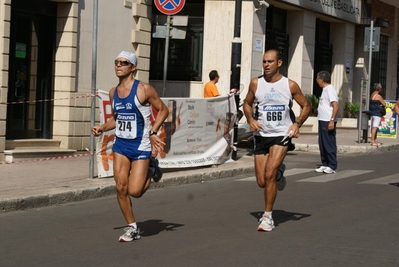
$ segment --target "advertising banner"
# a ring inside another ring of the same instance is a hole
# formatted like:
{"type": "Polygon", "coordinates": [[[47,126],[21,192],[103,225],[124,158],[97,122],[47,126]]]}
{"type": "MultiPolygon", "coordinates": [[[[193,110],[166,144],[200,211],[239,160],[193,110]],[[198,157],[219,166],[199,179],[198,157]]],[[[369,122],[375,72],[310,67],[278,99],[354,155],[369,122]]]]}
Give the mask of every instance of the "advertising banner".
{"type": "MultiPolygon", "coordinates": [[[[226,162],[230,157],[231,152],[233,148],[233,128],[236,117],[236,105],[233,95],[210,98],[162,98],[162,100],[169,109],[169,115],[159,130],[158,133],[159,138],[165,142],[164,150],[160,152],[153,151],[153,156],[158,158],[160,168],[181,168],[220,164],[226,162]]],[[[102,134],[98,139],[96,152],[99,177],[106,177],[113,176],[112,161],[112,145],[115,139],[113,130],[102,134]]],[[[102,91],[98,91],[100,114],[100,123],[102,124],[108,120],[112,115],[108,92],[102,91]]],[[[157,110],[153,110],[151,118],[152,123],[155,119],[157,110]]]]}
{"type": "Polygon", "coordinates": [[[386,106],[386,115],[381,118],[381,121],[377,131],[377,137],[390,138],[396,138],[397,134],[397,117],[398,117],[394,109],[396,102],[395,100],[385,100],[386,106]]]}

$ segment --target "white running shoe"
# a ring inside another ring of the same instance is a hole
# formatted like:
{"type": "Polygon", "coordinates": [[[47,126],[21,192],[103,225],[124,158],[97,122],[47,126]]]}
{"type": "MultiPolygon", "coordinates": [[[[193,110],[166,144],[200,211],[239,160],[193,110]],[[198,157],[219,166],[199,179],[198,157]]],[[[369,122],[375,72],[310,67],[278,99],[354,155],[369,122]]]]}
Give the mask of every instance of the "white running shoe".
{"type": "Polygon", "coordinates": [[[129,226],[124,229],[125,231],[125,233],[119,237],[119,242],[130,242],[134,240],[138,240],[141,238],[140,234],[140,230],[129,226]]]}
{"type": "Polygon", "coordinates": [[[274,227],[274,222],[272,218],[270,217],[261,216],[263,217],[259,219],[259,222],[258,231],[264,231],[268,232],[272,231],[275,226],[274,227]]]}
{"type": "Polygon", "coordinates": [[[277,188],[280,192],[281,191],[285,188],[286,184],[286,179],[283,175],[286,167],[284,163],[280,163],[282,164],[280,165],[277,173],[276,184],[277,182],[277,188]]]}
{"type": "Polygon", "coordinates": [[[318,167],[316,170],[315,168],[315,172],[321,173],[327,168],[329,167],[326,166],[322,166],[318,167]]]}
{"type": "Polygon", "coordinates": [[[324,173],[329,174],[335,173],[337,172],[329,167],[326,167],[323,171],[324,173]]]}

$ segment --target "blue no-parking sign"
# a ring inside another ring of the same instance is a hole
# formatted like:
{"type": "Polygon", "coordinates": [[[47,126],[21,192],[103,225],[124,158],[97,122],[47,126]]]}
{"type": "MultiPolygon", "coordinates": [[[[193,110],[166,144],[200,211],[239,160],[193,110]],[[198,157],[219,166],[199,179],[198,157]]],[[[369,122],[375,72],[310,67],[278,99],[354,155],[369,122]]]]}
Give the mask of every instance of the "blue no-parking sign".
{"type": "Polygon", "coordinates": [[[166,15],[174,15],[181,11],[183,9],[185,2],[185,0],[154,0],[155,5],[160,12],[166,15]]]}

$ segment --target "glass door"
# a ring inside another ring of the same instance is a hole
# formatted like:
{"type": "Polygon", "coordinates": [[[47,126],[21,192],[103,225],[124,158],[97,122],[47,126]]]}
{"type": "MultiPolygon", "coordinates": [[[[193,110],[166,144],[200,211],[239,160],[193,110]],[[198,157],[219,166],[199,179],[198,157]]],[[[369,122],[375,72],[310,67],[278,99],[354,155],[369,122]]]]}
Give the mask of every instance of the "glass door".
{"type": "Polygon", "coordinates": [[[34,3],[18,0],[13,0],[12,4],[10,45],[9,66],[8,103],[12,103],[7,106],[6,139],[13,139],[44,138],[51,138],[52,104],[51,99],[53,95],[53,75],[56,11],[56,3],[38,1],[34,3]]]}

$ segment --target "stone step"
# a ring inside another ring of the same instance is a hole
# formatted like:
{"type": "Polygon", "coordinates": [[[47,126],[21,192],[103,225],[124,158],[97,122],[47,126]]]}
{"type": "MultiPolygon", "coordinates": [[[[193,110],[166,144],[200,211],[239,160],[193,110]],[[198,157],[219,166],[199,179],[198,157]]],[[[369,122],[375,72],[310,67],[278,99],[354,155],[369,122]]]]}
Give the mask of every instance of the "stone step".
{"type": "Polygon", "coordinates": [[[57,140],[49,139],[21,139],[17,140],[6,140],[6,145],[5,149],[7,150],[16,149],[39,148],[59,148],[60,146],[61,141],[57,140]]]}
{"type": "MultiPolygon", "coordinates": [[[[338,118],[337,125],[337,131],[339,131],[342,133],[356,131],[357,131],[358,124],[357,119],[345,118],[338,118]]],[[[302,126],[300,130],[301,134],[317,134],[318,130],[318,122],[317,117],[309,117],[302,126]]]]}
{"type": "MultiPolygon", "coordinates": [[[[357,128],[347,127],[337,127],[336,130],[337,132],[342,133],[357,133],[358,131],[358,129],[357,128]]],[[[318,134],[317,130],[315,133],[315,131],[307,130],[303,130],[301,126],[300,133],[302,135],[316,135],[318,134]]]]}
{"type": "Polygon", "coordinates": [[[28,149],[13,149],[4,151],[5,161],[7,163],[12,163],[24,161],[37,160],[47,158],[59,157],[70,156],[74,155],[78,151],[71,149],[49,148],[41,148],[43,149],[35,148],[28,149]]]}
{"type": "Polygon", "coordinates": [[[23,161],[37,160],[45,158],[50,158],[59,157],[70,156],[74,155],[77,151],[73,149],[64,149],[60,148],[60,141],[49,139],[23,139],[19,140],[6,140],[6,148],[4,151],[4,159],[6,163],[20,162],[23,161]]]}

